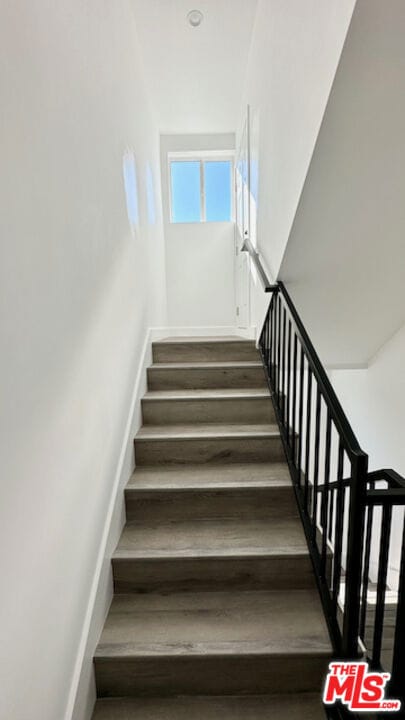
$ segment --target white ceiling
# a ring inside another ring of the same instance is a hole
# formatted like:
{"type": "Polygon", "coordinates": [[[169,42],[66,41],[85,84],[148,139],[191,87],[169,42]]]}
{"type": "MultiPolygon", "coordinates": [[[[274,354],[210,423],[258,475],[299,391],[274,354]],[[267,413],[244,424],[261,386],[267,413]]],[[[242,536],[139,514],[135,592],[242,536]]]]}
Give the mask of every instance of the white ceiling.
{"type": "Polygon", "coordinates": [[[162,133],[198,133],[227,132],[236,130],[242,99],[245,74],[257,0],[179,0],[132,0],[145,69],[145,73],[159,129],[162,133]],[[187,12],[196,8],[203,13],[204,19],[199,28],[192,28],[186,20],[187,12]]]}

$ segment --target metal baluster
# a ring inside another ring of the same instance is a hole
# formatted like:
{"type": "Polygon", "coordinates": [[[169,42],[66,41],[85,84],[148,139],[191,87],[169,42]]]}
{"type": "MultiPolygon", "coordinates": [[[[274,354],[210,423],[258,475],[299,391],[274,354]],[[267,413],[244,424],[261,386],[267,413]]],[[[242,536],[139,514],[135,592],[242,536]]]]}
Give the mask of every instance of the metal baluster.
{"type": "Polygon", "coordinates": [[[264,323],[263,333],[264,339],[261,347],[266,369],[269,371],[268,363],[267,361],[269,341],[269,318],[270,308],[266,314],[265,325],[264,323]]]}
{"type": "Polygon", "coordinates": [[[274,294],[273,296],[270,305],[268,320],[269,334],[269,346],[268,350],[267,363],[269,370],[270,384],[273,390],[273,374],[274,366],[272,360],[273,349],[274,343],[274,294]]]}
{"type": "Polygon", "coordinates": [[[289,319],[288,326],[288,332],[287,355],[287,388],[285,400],[285,409],[286,407],[285,417],[286,437],[288,445],[290,445],[290,400],[291,368],[291,322],[289,319]]]}
{"type": "Polygon", "coordinates": [[[274,336],[273,359],[273,392],[274,390],[276,405],[277,403],[277,355],[278,337],[278,333],[277,312],[279,299],[277,294],[275,300],[273,312],[274,330],[274,336]]]}
{"type": "Polygon", "coordinates": [[[279,295],[277,295],[278,304],[277,323],[278,330],[277,349],[277,404],[280,409],[280,364],[281,342],[281,299],[279,295]]]}
{"type": "Polygon", "coordinates": [[[392,675],[390,685],[390,697],[402,699],[403,704],[405,701],[405,684],[404,680],[405,668],[405,522],[403,531],[399,583],[397,602],[397,607],[394,644],[392,671],[392,675]]]}
{"type": "Polygon", "coordinates": [[[311,423],[312,401],[312,372],[308,366],[307,395],[307,408],[306,431],[305,463],[305,480],[304,501],[306,510],[308,513],[309,476],[310,447],[311,431],[311,423]]]}
{"type": "Polygon", "coordinates": [[[329,501],[329,510],[328,533],[328,538],[330,542],[332,542],[333,536],[333,519],[334,515],[335,499],[336,492],[337,491],[333,490],[330,492],[329,501]]]}
{"type": "Polygon", "coordinates": [[[286,334],[286,311],[283,307],[282,322],[282,337],[283,337],[282,341],[281,364],[281,369],[282,373],[281,378],[281,395],[282,401],[281,399],[283,410],[283,420],[285,420],[285,410],[284,406],[285,390],[285,356],[286,334]]]}
{"type": "Polygon", "coordinates": [[[298,483],[301,488],[302,451],[303,439],[302,435],[303,433],[303,397],[304,369],[304,352],[301,345],[300,354],[300,364],[299,387],[299,406],[298,429],[298,435],[299,433],[298,442],[299,442],[298,449],[297,467],[298,471],[298,483]]]}
{"type": "Polygon", "coordinates": [[[318,496],[319,462],[319,448],[320,426],[321,396],[319,388],[317,386],[316,403],[315,435],[314,454],[314,464],[313,487],[312,519],[312,536],[313,542],[316,542],[316,532],[317,516],[318,496]]]}
{"type": "Polygon", "coordinates": [[[383,507],[382,514],[381,530],[380,545],[378,567],[377,594],[374,628],[372,660],[372,666],[376,668],[380,667],[383,629],[384,625],[385,603],[387,572],[388,568],[389,550],[391,529],[392,509],[392,505],[387,505],[383,507]]]}
{"type": "Polygon", "coordinates": [[[365,537],[363,565],[362,587],[361,608],[360,614],[359,633],[360,637],[364,640],[367,611],[369,577],[371,546],[371,541],[374,513],[374,506],[369,504],[367,511],[367,517],[365,537]]]}
{"type": "Polygon", "coordinates": [[[322,495],[321,514],[322,538],[321,570],[321,574],[324,578],[326,575],[327,542],[328,534],[328,510],[329,490],[330,468],[331,444],[331,416],[328,408],[327,415],[326,440],[325,443],[325,460],[324,479],[322,495]]]}
{"type": "Polygon", "coordinates": [[[344,454],[344,449],[340,437],[339,439],[337,480],[338,485],[337,494],[336,513],[335,524],[335,540],[333,558],[333,575],[332,598],[334,608],[336,613],[340,587],[342,548],[343,540],[344,518],[345,497],[346,493],[342,482],[343,478],[344,454]]]}
{"type": "Polygon", "coordinates": [[[292,419],[291,423],[292,443],[292,452],[294,467],[297,463],[296,452],[296,404],[297,382],[297,337],[294,331],[293,352],[293,374],[292,381],[293,385],[292,398],[292,419]]]}
{"type": "Polygon", "coordinates": [[[368,456],[359,452],[351,458],[352,474],[351,472],[348,530],[346,584],[343,630],[342,648],[344,656],[348,658],[355,658],[358,654],[358,641],[360,610],[361,575],[362,571],[363,539],[368,458],[368,456]]]}

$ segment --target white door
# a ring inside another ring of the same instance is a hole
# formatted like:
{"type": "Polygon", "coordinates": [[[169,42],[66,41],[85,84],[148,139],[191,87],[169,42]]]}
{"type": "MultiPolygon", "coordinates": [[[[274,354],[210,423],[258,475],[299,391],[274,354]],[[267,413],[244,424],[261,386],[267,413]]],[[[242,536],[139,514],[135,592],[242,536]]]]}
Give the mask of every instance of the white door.
{"type": "Polygon", "coordinates": [[[245,238],[249,238],[250,230],[250,205],[249,201],[250,193],[250,181],[249,176],[250,172],[249,151],[249,107],[247,115],[240,146],[235,166],[235,207],[236,211],[235,234],[235,283],[236,305],[236,323],[238,327],[247,328],[249,324],[249,256],[247,252],[243,252],[242,249],[245,238]]]}

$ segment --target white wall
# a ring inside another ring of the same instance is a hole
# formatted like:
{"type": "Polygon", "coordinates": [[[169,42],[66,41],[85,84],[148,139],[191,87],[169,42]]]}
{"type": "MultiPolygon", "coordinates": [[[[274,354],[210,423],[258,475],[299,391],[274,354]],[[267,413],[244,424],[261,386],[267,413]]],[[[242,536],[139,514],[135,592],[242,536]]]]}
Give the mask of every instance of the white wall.
{"type": "Polygon", "coordinates": [[[405,446],[403,442],[403,419],[405,403],[405,375],[403,371],[405,354],[405,326],[403,326],[372,360],[368,368],[361,370],[335,370],[330,373],[335,390],[341,399],[342,403],[364,449],[370,456],[370,466],[372,470],[382,467],[392,467],[400,473],[405,475],[405,446]]]}
{"type": "Polygon", "coordinates": [[[1,396],[1,444],[0,533],[2,592],[0,607],[0,717],[14,720],[60,720],[69,718],[81,664],[79,650],[85,642],[91,589],[97,582],[95,571],[103,553],[102,539],[130,409],[132,392],[148,325],[165,324],[164,246],[160,212],[158,139],[145,94],[130,3],[125,0],[83,0],[27,2],[16,0],[2,4],[0,28],[1,156],[0,196],[1,396]],[[139,225],[132,235],[127,219],[122,174],[122,157],[127,145],[135,150],[139,192],[139,225]],[[154,188],[155,221],[148,220],[146,186],[154,188]]]}
{"type": "MultiPolygon", "coordinates": [[[[405,447],[403,436],[405,397],[405,376],[403,371],[405,354],[405,324],[371,361],[368,369],[356,370],[335,370],[330,373],[332,383],[362,447],[369,455],[370,471],[382,468],[392,468],[405,476],[405,447]]],[[[390,558],[390,582],[395,585],[396,577],[395,570],[399,569],[399,554],[401,545],[402,511],[395,518],[390,558]]]]}
{"type": "Polygon", "coordinates": [[[403,418],[405,402],[405,376],[403,371],[405,352],[405,326],[380,350],[367,369],[351,370],[333,370],[330,374],[335,389],[365,451],[369,452],[371,469],[382,467],[393,467],[399,472],[405,474],[405,446],[402,439],[403,431],[403,418]]]}
{"type": "MultiPolygon", "coordinates": [[[[249,301],[250,319],[249,323],[252,328],[255,328],[255,335],[257,341],[260,336],[266,316],[270,303],[272,295],[264,291],[262,282],[256,270],[253,260],[249,257],[249,266],[250,270],[249,279],[249,301]]],[[[274,278],[266,265],[263,257],[260,257],[261,261],[270,283],[275,282],[274,278]]]]}
{"type": "Polygon", "coordinates": [[[164,215],[164,226],[166,249],[166,270],[169,325],[175,327],[205,327],[220,326],[227,327],[235,325],[234,257],[234,224],[221,222],[193,223],[170,223],[169,199],[168,152],[214,150],[225,150],[234,151],[235,139],[233,133],[224,135],[162,135],[161,140],[162,191],[164,215]]]}
{"type": "Polygon", "coordinates": [[[252,165],[252,187],[254,199],[258,206],[257,229],[258,247],[263,254],[272,275],[277,276],[313,150],[351,16],[355,0],[259,0],[250,48],[244,95],[239,124],[241,131],[247,103],[251,109],[252,165]]]}
{"type": "Polygon", "coordinates": [[[403,287],[405,211],[404,195],[405,173],[405,95],[403,91],[405,71],[405,3],[401,0],[358,0],[348,34],[280,272],[281,277],[288,285],[322,358],[326,363],[364,366],[405,321],[405,305],[403,301],[403,287]]]}
{"type": "Polygon", "coordinates": [[[233,276],[234,230],[232,223],[213,223],[184,223],[172,224],[166,231],[168,316],[170,326],[191,327],[231,326],[235,324],[234,280],[233,276]]]}

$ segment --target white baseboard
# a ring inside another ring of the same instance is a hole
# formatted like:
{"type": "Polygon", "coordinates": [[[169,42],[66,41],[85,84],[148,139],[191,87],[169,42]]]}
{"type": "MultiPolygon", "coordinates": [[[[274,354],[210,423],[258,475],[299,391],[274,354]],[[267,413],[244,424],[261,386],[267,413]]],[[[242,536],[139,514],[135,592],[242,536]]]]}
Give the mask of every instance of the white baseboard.
{"type": "Polygon", "coordinates": [[[146,369],[152,362],[151,342],[152,333],[150,327],[146,334],[136,372],[135,379],[124,436],[107,512],[84,623],[66,709],[65,720],[91,720],[96,693],[93,664],[93,657],[113,596],[113,587],[111,569],[111,557],[120,537],[125,521],[124,494],[123,490],[134,468],[133,439],[141,423],[141,399],[146,390],[146,369]]]}
{"type": "Polygon", "coordinates": [[[198,327],[157,327],[151,328],[151,336],[152,340],[158,340],[169,337],[177,337],[181,336],[198,337],[212,336],[216,337],[221,336],[237,336],[249,339],[255,339],[256,327],[246,328],[239,328],[235,326],[200,326],[198,327]]]}

